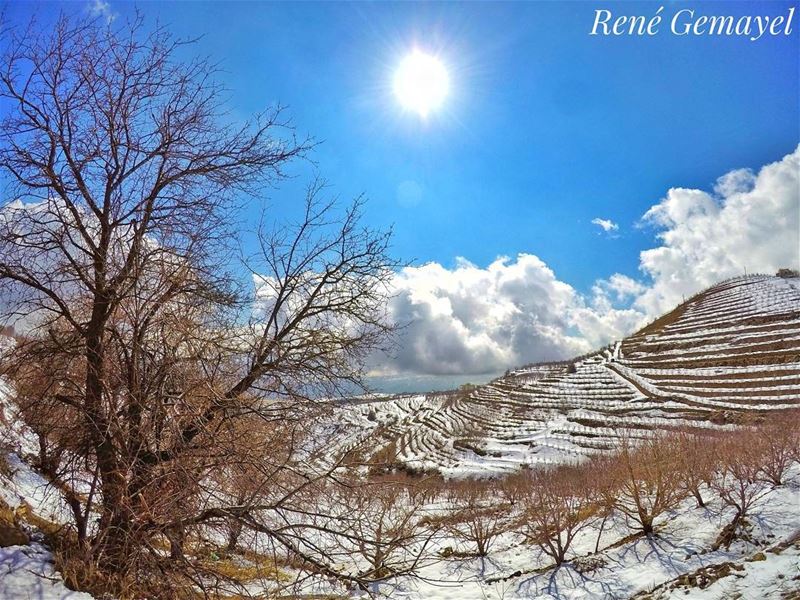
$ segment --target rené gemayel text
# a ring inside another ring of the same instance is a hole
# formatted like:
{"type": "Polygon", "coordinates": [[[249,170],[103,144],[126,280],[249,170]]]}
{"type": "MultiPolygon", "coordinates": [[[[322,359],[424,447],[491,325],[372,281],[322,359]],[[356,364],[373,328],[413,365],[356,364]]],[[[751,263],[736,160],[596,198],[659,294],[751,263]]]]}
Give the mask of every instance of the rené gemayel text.
{"type": "MultiPolygon", "coordinates": [[[[792,34],[796,7],[790,7],[786,13],[773,15],[715,15],[705,14],[694,8],[682,8],[673,12],[665,11],[664,6],[660,6],[649,14],[631,15],[614,14],[610,9],[596,9],[590,35],[611,36],[654,36],[667,29],[670,34],[677,36],[734,36],[756,41],[766,36],[788,36],[792,34]]],[[[762,6],[770,6],[767,2],[762,6]]],[[[721,2],[718,6],[724,6],[721,2]]]]}

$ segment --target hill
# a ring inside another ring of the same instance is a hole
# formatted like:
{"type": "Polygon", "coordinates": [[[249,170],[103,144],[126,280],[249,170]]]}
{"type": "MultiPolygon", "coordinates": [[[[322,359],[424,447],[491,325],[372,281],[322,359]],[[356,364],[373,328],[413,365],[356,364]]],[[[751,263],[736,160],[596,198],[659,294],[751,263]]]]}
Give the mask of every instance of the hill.
{"type": "Polygon", "coordinates": [[[752,420],[766,412],[800,406],[800,279],[756,275],[730,279],[703,291],[625,339],[582,358],[561,363],[531,365],[509,371],[506,375],[468,392],[393,397],[353,402],[336,410],[325,432],[342,453],[358,448],[364,461],[387,462],[412,471],[435,470],[447,476],[481,475],[512,471],[526,465],[570,462],[614,448],[620,436],[638,437],[646,430],[693,427],[712,429],[752,420]],[[368,440],[366,455],[361,449],[368,440]]]}
{"type": "MultiPolygon", "coordinates": [[[[354,399],[334,409],[318,427],[335,450],[324,458],[372,462],[378,472],[394,467],[399,471],[431,470],[453,476],[507,473],[526,465],[564,463],[590,457],[581,467],[526,471],[510,477],[460,481],[405,476],[375,477],[361,468],[339,470],[346,486],[328,485],[299,498],[287,509],[295,514],[335,515],[333,520],[302,525],[302,536],[353,569],[371,569],[373,554],[349,543],[352,532],[372,531],[387,549],[384,569],[369,590],[378,597],[485,599],[562,598],[772,598],[784,600],[799,597],[797,505],[800,500],[800,457],[797,453],[797,410],[764,421],[760,427],[733,427],[800,404],[800,280],[759,276],[730,280],[704,291],[619,343],[570,362],[522,366],[485,386],[446,394],[354,399]],[[648,430],[688,428],[729,431],[721,436],[656,436],[636,449],[613,452],[622,437],[646,437],[648,430]],[[564,544],[563,563],[554,561],[554,543],[564,544]],[[344,536],[330,526],[344,522],[344,536]]],[[[0,598],[77,598],[109,598],[102,580],[76,580],[75,562],[69,562],[70,506],[60,488],[36,469],[39,440],[15,410],[14,389],[0,380],[0,560],[6,567],[0,574],[0,598]]],[[[362,593],[291,556],[264,554],[267,539],[254,536],[230,548],[218,524],[200,529],[184,554],[186,560],[213,562],[216,571],[242,573],[243,589],[222,580],[217,597],[365,597],[362,593]]],[[[297,461],[313,476],[319,460],[297,461]]],[[[281,520],[292,514],[282,505],[272,516],[281,520]]]]}

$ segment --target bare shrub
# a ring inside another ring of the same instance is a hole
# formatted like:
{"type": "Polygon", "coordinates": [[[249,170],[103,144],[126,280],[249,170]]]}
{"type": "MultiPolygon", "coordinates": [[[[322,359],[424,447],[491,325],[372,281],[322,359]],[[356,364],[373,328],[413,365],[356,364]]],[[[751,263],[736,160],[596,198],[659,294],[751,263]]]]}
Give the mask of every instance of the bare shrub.
{"type": "MultiPolygon", "coordinates": [[[[399,479],[404,482],[409,493],[413,497],[415,502],[419,502],[424,505],[428,505],[440,500],[443,496],[443,492],[447,484],[445,480],[437,473],[431,474],[424,474],[418,477],[408,475],[399,479]]],[[[399,473],[398,475],[392,478],[399,478],[399,473]]]]}
{"type": "Polygon", "coordinates": [[[787,268],[780,268],[776,273],[776,277],[787,278],[796,278],[800,277],[800,271],[787,268]]]}
{"type": "Polygon", "coordinates": [[[599,460],[596,466],[604,475],[606,482],[602,489],[606,503],[620,512],[640,531],[646,535],[654,534],[654,522],[656,518],[677,506],[683,497],[683,492],[676,476],[677,462],[674,453],[662,435],[652,435],[634,443],[628,438],[622,438],[618,455],[599,460]]]}
{"type": "Polygon", "coordinates": [[[582,467],[562,467],[537,471],[531,476],[524,504],[523,519],[521,523],[523,533],[527,540],[537,545],[559,565],[563,563],[575,537],[581,530],[592,525],[594,516],[598,509],[598,492],[593,480],[594,475],[590,469],[582,467]]]}
{"type": "Polygon", "coordinates": [[[498,537],[511,529],[512,524],[509,505],[499,502],[494,484],[470,480],[454,484],[455,492],[451,496],[453,511],[446,521],[447,531],[456,539],[472,545],[477,556],[485,557],[498,537]]]}
{"type": "Polygon", "coordinates": [[[773,485],[762,476],[763,464],[763,456],[758,446],[760,432],[753,428],[746,428],[732,432],[721,439],[716,448],[719,464],[717,475],[712,481],[712,486],[726,505],[736,510],[733,520],[723,530],[714,546],[727,545],[736,538],[739,529],[754,505],[768,493],[773,485]]]}
{"type": "Polygon", "coordinates": [[[710,485],[717,461],[715,450],[716,441],[718,436],[693,431],[679,430],[663,442],[669,444],[675,459],[676,472],[679,486],[685,494],[691,495],[695,500],[698,507],[705,507],[705,501],[701,493],[702,487],[710,485]]]}
{"type": "Polygon", "coordinates": [[[757,427],[753,442],[758,449],[761,457],[761,475],[770,483],[775,486],[783,485],[787,471],[795,459],[800,445],[800,420],[797,412],[787,413],[769,415],[762,424],[757,427]]]}

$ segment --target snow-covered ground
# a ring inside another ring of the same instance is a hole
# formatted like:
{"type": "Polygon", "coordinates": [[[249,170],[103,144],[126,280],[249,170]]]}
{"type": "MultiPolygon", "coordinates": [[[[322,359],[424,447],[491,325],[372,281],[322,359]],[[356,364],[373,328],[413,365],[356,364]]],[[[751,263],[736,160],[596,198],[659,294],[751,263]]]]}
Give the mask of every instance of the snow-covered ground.
{"type": "MultiPolygon", "coordinates": [[[[0,472],[0,500],[8,510],[22,514],[29,512],[49,522],[63,524],[69,521],[68,508],[60,493],[48,484],[47,479],[35,472],[21,456],[28,456],[36,450],[35,438],[30,430],[24,426],[13,408],[12,391],[6,382],[0,380],[0,449],[5,448],[3,455],[3,468],[0,472]]],[[[93,596],[66,588],[60,575],[55,569],[52,554],[44,544],[42,534],[20,520],[20,525],[30,537],[30,544],[0,547],[0,600],[92,600],[93,596]]]]}
{"type": "MultiPolygon", "coordinates": [[[[632,531],[621,515],[615,515],[605,523],[599,542],[600,551],[594,554],[600,528],[597,521],[582,531],[574,542],[569,563],[558,569],[552,568],[552,560],[513,532],[501,535],[487,558],[442,558],[440,552],[447,547],[465,551],[464,544],[443,535],[430,550],[432,558],[416,577],[406,577],[380,584],[371,591],[380,597],[413,600],[485,600],[629,598],[641,593],[652,599],[681,598],[724,600],[735,598],[743,600],[780,599],[790,592],[800,593],[800,465],[793,465],[786,483],[770,491],[755,507],[749,520],[751,541],[736,541],[729,549],[710,550],[721,529],[732,520],[733,514],[706,490],[707,507],[699,509],[691,498],[656,522],[657,536],[627,539],[632,531]],[[703,582],[702,570],[712,574],[722,569],[725,573],[717,581],[703,582]],[[690,584],[680,576],[695,574],[690,584]]],[[[69,591],[52,565],[52,556],[34,532],[30,545],[0,548],[0,600],[91,600],[91,595],[69,591]]],[[[11,454],[14,476],[0,480],[1,496],[13,507],[26,503],[36,510],[57,517],[62,507],[43,487],[44,480],[11,454]]],[[[343,590],[323,583],[307,592],[342,594],[343,590]]]]}
{"type": "MultiPolygon", "coordinates": [[[[669,322],[574,363],[524,367],[466,394],[407,395],[400,397],[363,398],[337,407],[318,427],[317,439],[330,441],[332,460],[344,452],[364,447],[368,453],[393,448],[396,460],[412,468],[435,470],[448,477],[483,476],[512,472],[522,466],[578,461],[613,448],[620,435],[645,435],[647,430],[689,425],[720,429],[732,426],[708,421],[708,411],[774,409],[800,405],[800,281],[751,276],[726,282],[693,299],[669,322]]],[[[713,498],[705,509],[688,500],[657,522],[657,536],[629,538],[631,530],[619,515],[610,518],[600,534],[597,522],[582,531],[573,546],[570,562],[556,570],[548,557],[514,533],[502,534],[486,558],[441,557],[446,548],[465,550],[456,540],[439,537],[418,577],[405,577],[377,585],[373,591],[382,597],[422,600],[551,599],[684,598],[761,600],[800,597],[800,465],[794,465],[789,483],[770,491],[754,509],[750,521],[752,541],[736,541],[729,549],[710,550],[718,534],[734,515],[713,498]]],[[[35,441],[13,412],[10,392],[0,380],[0,418],[7,450],[6,468],[0,475],[0,499],[12,512],[23,508],[52,523],[67,523],[69,516],[63,499],[22,458],[36,452],[35,441]]],[[[32,542],[28,545],[0,548],[0,600],[63,598],[89,600],[91,596],[66,590],[41,536],[26,524],[32,542]]],[[[358,594],[320,580],[310,593],[358,594]]]]}
{"type": "Polygon", "coordinates": [[[0,547],[0,599],[5,600],[92,600],[93,596],[85,593],[72,591],[65,587],[59,573],[53,567],[51,553],[41,544],[35,542],[25,546],[0,547]]]}
{"type": "MultiPolygon", "coordinates": [[[[619,544],[631,531],[620,516],[607,522],[600,540],[600,552],[594,555],[600,525],[594,524],[580,533],[574,544],[571,562],[558,569],[549,568],[553,562],[535,547],[525,544],[514,534],[505,534],[486,559],[443,559],[421,571],[421,579],[405,579],[379,586],[383,597],[417,600],[557,599],[561,600],[622,599],[653,591],[652,598],[683,598],[715,600],[778,600],[790,591],[800,595],[800,466],[794,465],[791,482],[773,490],[757,504],[749,522],[752,542],[736,541],[728,549],[710,550],[721,529],[732,520],[733,513],[713,499],[706,508],[697,508],[693,499],[686,500],[678,509],[657,520],[657,536],[641,537],[619,544]],[[693,584],[660,589],[661,585],[702,569],[711,572],[724,563],[733,563],[729,574],[709,584],[703,584],[702,577],[695,577],[693,584]]],[[[443,539],[439,547],[453,543],[443,539]]]]}
{"type": "MultiPolygon", "coordinates": [[[[0,547],[0,600],[92,600],[92,595],[72,591],[66,588],[59,573],[55,570],[51,553],[43,544],[43,536],[34,529],[23,525],[31,539],[30,544],[5,547],[0,547]]],[[[6,455],[6,461],[11,475],[0,474],[0,498],[11,510],[16,511],[24,507],[38,516],[55,523],[64,523],[67,519],[66,507],[60,495],[38,474],[33,470],[13,452],[6,455]]]]}

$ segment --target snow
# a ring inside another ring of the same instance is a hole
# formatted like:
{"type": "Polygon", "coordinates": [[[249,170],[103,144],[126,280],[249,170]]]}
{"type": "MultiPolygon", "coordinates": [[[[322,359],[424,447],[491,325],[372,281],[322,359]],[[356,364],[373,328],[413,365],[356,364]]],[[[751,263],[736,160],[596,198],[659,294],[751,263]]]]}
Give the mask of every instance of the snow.
{"type": "MultiPolygon", "coordinates": [[[[762,600],[768,598],[787,598],[791,592],[798,593],[797,581],[800,576],[800,551],[793,546],[780,554],[773,554],[765,561],[746,562],[742,564],[743,571],[734,571],[726,577],[719,579],[703,589],[692,589],[691,598],[698,600],[727,600],[733,598],[744,600],[762,600]]],[[[684,588],[675,588],[654,597],[659,600],[671,598],[686,598],[687,594],[684,588]]]]}
{"type": "Polygon", "coordinates": [[[11,477],[0,476],[0,498],[12,509],[16,509],[25,502],[35,514],[52,522],[59,523],[67,523],[70,518],[69,510],[61,495],[50,485],[46,479],[34,471],[14,453],[9,453],[6,458],[11,471],[11,477]]]}
{"type": "Polygon", "coordinates": [[[573,363],[531,365],[520,368],[465,395],[441,394],[390,399],[351,405],[332,414],[339,435],[328,438],[333,446],[339,445],[343,430],[349,447],[367,441],[378,432],[380,442],[371,446],[377,451],[394,439],[398,460],[418,469],[433,469],[449,477],[481,476],[512,471],[523,465],[575,461],[613,447],[621,434],[635,435],[640,428],[717,427],[707,421],[708,411],[773,410],[800,408],[800,280],[763,276],[748,276],[726,281],[691,299],[667,325],[638,334],[573,363]]]}
{"type": "MultiPolygon", "coordinates": [[[[660,585],[701,568],[731,562],[744,568],[702,590],[693,586],[687,596],[685,588],[663,591],[653,598],[731,599],[756,600],[781,597],[781,591],[800,590],[800,582],[794,578],[800,576],[800,543],[790,544],[780,552],[777,545],[800,536],[800,465],[793,466],[791,483],[772,490],[755,508],[751,518],[751,534],[756,543],[737,541],[728,549],[709,550],[719,532],[734,514],[714,499],[704,508],[697,508],[693,500],[687,500],[676,510],[657,521],[657,536],[641,537],[613,547],[631,533],[619,514],[605,525],[600,545],[602,551],[593,555],[599,528],[596,524],[581,532],[575,542],[571,562],[558,569],[551,568],[551,560],[535,548],[522,543],[514,534],[505,534],[486,559],[444,559],[422,570],[420,579],[405,578],[378,586],[382,597],[415,600],[519,600],[532,598],[556,600],[587,600],[599,598],[628,598],[638,593],[657,589],[660,585]],[[750,561],[760,551],[767,560],[750,561]],[[506,581],[486,581],[508,576],[506,581]],[[597,561],[597,568],[591,569],[591,561],[597,561]]],[[[439,546],[453,544],[444,539],[439,546]]]]}
{"type": "MultiPolygon", "coordinates": [[[[8,475],[0,473],[0,498],[12,511],[25,506],[39,517],[55,523],[66,523],[70,519],[68,508],[61,495],[40,474],[36,473],[19,455],[27,456],[35,452],[37,445],[31,431],[23,425],[8,399],[14,394],[8,383],[0,380],[0,423],[2,427],[4,445],[15,451],[5,453],[4,457],[8,470],[8,475]]],[[[0,547],[0,600],[94,600],[90,594],[71,591],[65,587],[60,575],[54,568],[52,554],[41,542],[41,534],[29,531],[33,540],[29,545],[0,547]]]]}
{"type": "MultiPolygon", "coordinates": [[[[0,548],[0,600],[92,600],[92,595],[70,591],[65,587],[59,573],[55,570],[51,553],[38,541],[34,541],[29,545],[0,548]]],[[[67,508],[61,497],[42,476],[36,473],[14,453],[9,453],[6,458],[12,476],[0,475],[0,498],[13,510],[26,505],[38,516],[53,522],[63,523],[68,520],[67,508]]],[[[31,536],[34,540],[40,535],[33,531],[31,536]]]]}
{"type": "MultiPolygon", "coordinates": [[[[733,518],[731,510],[724,507],[706,489],[707,508],[696,508],[693,499],[687,499],[679,508],[657,521],[657,537],[641,537],[625,542],[630,530],[621,515],[614,515],[606,524],[600,537],[600,553],[593,554],[600,527],[596,523],[581,532],[574,543],[571,562],[559,569],[551,569],[551,560],[534,547],[526,544],[514,533],[503,534],[485,559],[442,558],[432,561],[421,570],[419,578],[405,577],[379,584],[374,589],[380,597],[413,600],[518,600],[533,598],[556,600],[586,600],[594,598],[626,598],[640,592],[653,590],[653,599],[692,598],[709,600],[779,598],[781,593],[799,587],[795,577],[800,576],[800,546],[788,542],[800,537],[800,465],[793,465],[787,484],[774,489],[755,506],[751,517],[753,542],[737,541],[729,549],[709,550],[721,528],[733,518]],[[703,589],[679,587],[670,590],[667,584],[687,572],[732,561],[741,567],[703,589]],[[750,560],[760,552],[767,560],[750,560]]],[[[51,554],[37,541],[28,546],[17,546],[0,549],[0,599],[37,599],[92,600],[90,595],[67,590],[53,567],[51,554]]],[[[40,481],[29,475],[17,478],[24,483],[16,488],[17,493],[33,492],[24,500],[34,504],[40,481]]],[[[312,591],[322,593],[342,590],[320,580],[312,591]]],[[[433,548],[433,552],[459,543],[442,536],[433,548]]],[[[430,510],[441,511],[442,506],[432,506],[430,510]]]]}
{"type": "Polygon", "coordinates": [[[7,600],[93,600],[93,596],[86,593],[71,591],[65,587],[59,573],[54,569],[51,553],[40,544],[35,542],[27,546],[13,546],[0,548],[0,599],[7,600]]]}
{"type": "MultiPolygon", "coordinates": [[[[683,427],[729,430],[732,426],[708,422],[708,411],[777,410],[800,406],[800,279],[751,276],[727,281],[693,298],[671,322],[625,340],[573,363],[531,365],[514,370],[467,395],[435,395],[390,399],[350,406],[331,415],[339,430],[347,432],[348,443],[361,442],[376,452],[393,440],[399,460],[414,468],[436,470],[447,478],[482,477],[511,472],[524,465],[576,462],[613,448],[621,435],[647,435],[647,429],[683,427]]],[[[486,578],[546,567],[546,559],[508,534],[487,560],[449,560],[424,570],[421,580],[402,580],[380,589],[393,598],[483,599],[488,598],[620,598],[651,589],[703,567],[732,561],[743,568],[701,590],[691,589],[691,598],[765,598],[761,589],[780,597],[779,590],[798,584],[798,548],[793,544],[779,554],[768,551],[778,540],[791,538],[800,527],[800,495],[797,483],[772,491],[760,508],[754,525],[763,544],[755,548],[742,543],[728,551],[707,552],[722,527],[733,518],[728,510],[712,503],[710,509],[696,509],[690,501],[663,523],[657,539],[640,539],[602,553],[605,565],[590,573],[579,573],[574,565],[487,584],[486,578]],[[745,560],[759,550],[766,553],[767,561],[745,560]]],[[[615,523],[603,534],[602,545],[610,545],[630,533],[623,523],[615,523]]],[[[687,597],[684,590],[663,588],[658,597],[687,597]]],[[[576,547],[583,555],[594,549],[594,539],[576,547]]],[[[336,436],[329,437],[332,446],[339,444],[336,436]]]]}
{"type": "MultiPolygon", "coordinates": [[[[92,600],[92,595],[74,592],[65,587],[59,573],[55,570],[51,553],[38,541],[34,541],[29,545],[0,548],[0,600],[92,600]]],[[[8,453],[7,460],[12,477],[0,476],[0,498],[13,510],[26,505],[38,516],[53,522],[62,523],[68,519],[67,508],[60,495],[47,482],[43,477],[36,473],[14,453],[8,453]]],[[[40,535],[34,532],[31,537],[35,539],[40,535]]]]}
{"type": "MultiPolygon", "coordinates": [[[[689,304],[683,315],[657,332],[635,336],[573,364],[530,365],[466,394],[409,395],[394,397],[364,397],[332,407],[331,415],[317,426],[316,438],[331,443],[327,460],[334,461],[345,451],[361,447],[379,452],[389,439],[396,447],[397,459],[413,467],[436,470],[447,477],[487,476],[514,471],[522,465],[576,462],[614,447],[620,435],[646,435],[647,430],[689,426],[721,428],[697,416],[710,408],[776,410],[800,405],[800,367],[795,350],[800,350],[800,281],[752,276],[724,283],[689,304]],[[764,338],[790,345],[795,358],[776,364],[727,364],[743,354],[752,359],[772,356],[763,346],[764,338]]],[[[700,510],[690,499],[657,523],[658,536],[625,540],[631,531],[620,515],[612,516],[600,535],[600,553],[593,554],[599,533],[597,524],[588,527],[576,538],[571,563],[553,570],[550,559],[514,533],[503,534],[486,559],[438,558],[422,568],[419,578],[405,577],[375,586],[379,596],[412,600],[562,599],[621,598],[652,590],[653,598],[754,599],[780,597],[783,592],[800,587],[800,550],[794,541],[800,532],[800,466],[794,465],[790,483],[773,490],[757,505],[751,518],[753,543],[739,541],[726,550],[709,551],[721,528],[732,519],[731,511],[714,500],[700,510]],[[680,576],[730,561],[741,568],[701,589],[676,585],[680,576]],[[749,560],[761,551],[767,560],[749,560]]],[[[21,458],[36,452],[35,440],[6,401],[12,391],[0,381],[0,418],[14,451],[8,454],[9,476],[0,475],[0,497],[13,509],[27,503],[35,514],[58,524],[69,520],[64,500],[21,458]]],[[[51,554],[37,540],[28,545],[0,549],[0,600],[63,598],[87,600],[92,596],[67,591],[54,569],[51,554]]],[[[343,591],[321,580],[312,591],[320,594],[343,591]]],[[[444,536],[436,541],[435,551],[458,543],[444,536]]]]}

